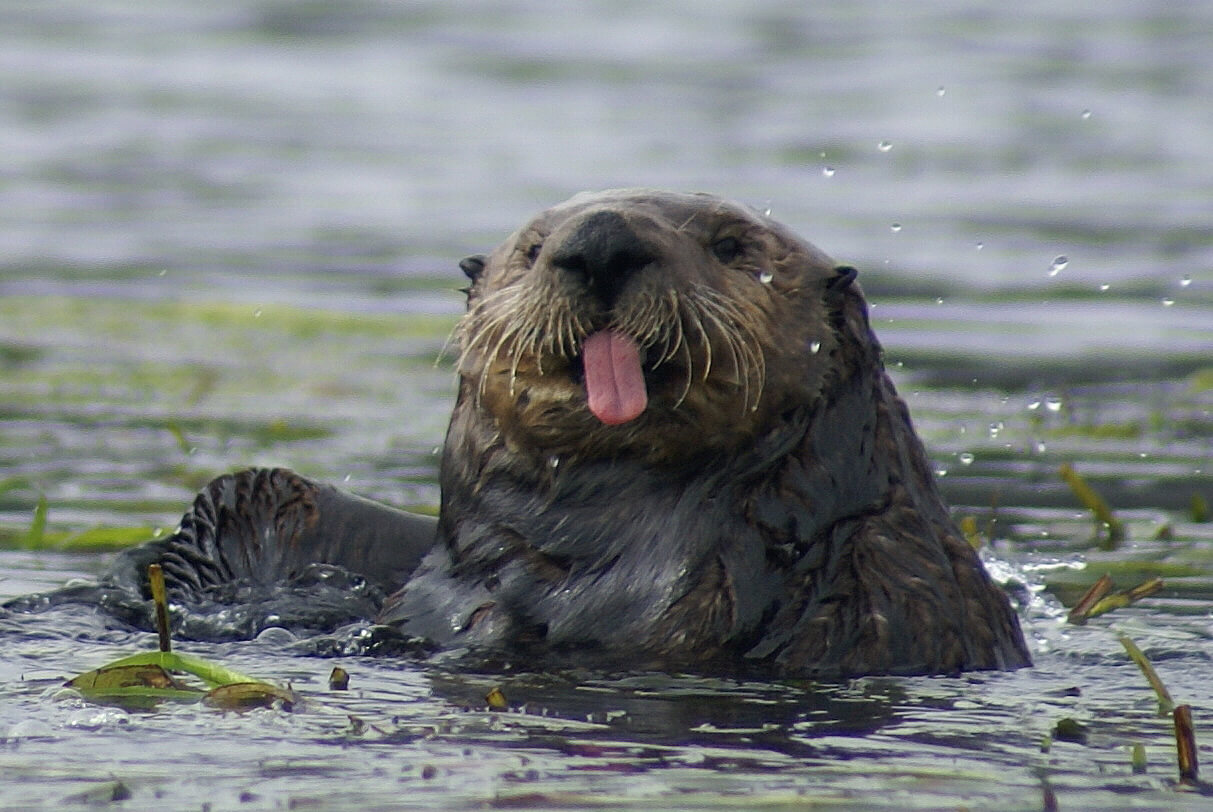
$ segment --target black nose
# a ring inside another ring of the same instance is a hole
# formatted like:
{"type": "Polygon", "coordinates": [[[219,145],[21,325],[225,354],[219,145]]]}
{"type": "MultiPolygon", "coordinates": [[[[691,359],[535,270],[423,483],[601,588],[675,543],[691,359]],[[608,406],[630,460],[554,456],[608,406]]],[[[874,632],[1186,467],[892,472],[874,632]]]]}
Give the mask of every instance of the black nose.
{"type": "Polygon", "coordinates": [[[609,211],[598,211],[586,217],[555,251],[550,260],[553,265],[577,277],[609,308],[613,305],[629,279],[636,273],[656,259],[656,255],[638,236],[619,213],[609,211]]]}

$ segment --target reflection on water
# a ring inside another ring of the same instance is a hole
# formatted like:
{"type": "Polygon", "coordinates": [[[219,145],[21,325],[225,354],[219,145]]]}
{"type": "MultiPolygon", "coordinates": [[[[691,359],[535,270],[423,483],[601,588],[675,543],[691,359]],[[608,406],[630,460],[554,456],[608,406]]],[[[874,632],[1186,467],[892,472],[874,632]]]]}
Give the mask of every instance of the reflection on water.
{"type": "MultiPolygon", "coordinates": [[[[216,473],[248,464],[286,464],[398,505],[436,505],[435,458],[449,407],[451,371],[438,357],[460,305],[458,258],[490,248],[530,213],[582,189],[635,184],[714,191],[766,209],[860,270],[875,325],[952,503],[994,538],[990,555],[1021,601],[1038,666],[1021,672],[819,685],[752,683],[674,675],[468,674],[448,664],[346,656],[355,689],[340,695],[324,688],[331,661],[299,654],[272,633],[254,642],[190,645],[244,672],[289,681],[310,700],[305,712],[226,714],[185,706],[143,715],[87,705],[60,692],[61,679],[151,642],[103,615],[75,609],[0,617],[6,655],[0,665],[1,807],[43,807],[118,780],[130,795],[123,808],[439,807],[604,805],[640,809],[800,805],[1039,808],[1046,782],[1064,807],[1201,807],[1209,799],[1176,789],[1171,730],[1108,628],[1114,623],[1145,647],[1178,700],[1209,706],[1213,530],[1190,519],[1193,495],[1212,500],[1213,160],[1213,13],[1200,4],[1026,2],[1004,8],[937,2],[641,4],[216,2],[203,4],[67,3],[2,9],[0,227],[0,539],[23,539],[40,493],[47,497],[52,534],[102,527],[169,529],[195,489],[216,473]],[[1071,596],[1105,567],[1125,586],[1162,571],[1168,590],[1143,604],[1080,628],[1062,626],[1056,595],[1071,596]],[[1132,543],[1116,553],[1087,552],[1093,529],[1054,474],[1069,460],[1122,512],[1132,543]],[[1088,726],[1087,743],[1040,741],[1066,716],[1088,726]],[[500,686],[511,709],[489,713],[483,694],[500,686]],[[1145,745],[1148,772],[1132,774],[1127,749],[1145,745]]],[[[101,556],[0,552],[0,592],[8,598],[100,571],[101,556]]]]}

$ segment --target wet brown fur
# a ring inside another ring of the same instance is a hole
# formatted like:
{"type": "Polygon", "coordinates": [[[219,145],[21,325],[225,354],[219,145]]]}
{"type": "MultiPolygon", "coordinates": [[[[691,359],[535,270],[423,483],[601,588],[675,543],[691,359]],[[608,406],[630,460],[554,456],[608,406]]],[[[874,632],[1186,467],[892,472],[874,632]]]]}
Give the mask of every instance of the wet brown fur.
{"type": "Polygon", "coordinates": [[[445,643],[591,652],[637,664],[695,663],[715,659],[766,662],[789,674],[845,674],[1019,667],[1030,662],[1015,615],[947,514],[908,414],[885,372],[861,291],[824,254],[769,218],[712,196],[618,189],[574,198],[535,217],[474,268],[467,313],[458,329],[460,389],[444,452],[438,546],[386,608],[382,619],[445,643]],[[642,349],[650,402],[642,415],[624,425],[605,426],[589,412],[579,366],[581,341],[606,327],[630,334],[642,349]],[[593,216],[608,217],[645,258],[621,283],[570,273],[552,258],[584,233],[593,216]]]}

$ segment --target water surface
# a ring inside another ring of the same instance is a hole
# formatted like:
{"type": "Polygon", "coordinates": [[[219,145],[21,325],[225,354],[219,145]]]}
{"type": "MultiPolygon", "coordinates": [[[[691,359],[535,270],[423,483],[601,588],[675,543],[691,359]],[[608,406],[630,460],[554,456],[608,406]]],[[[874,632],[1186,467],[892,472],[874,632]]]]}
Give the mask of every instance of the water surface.
{"type": "MultiPolygon", "coordinates": [[[[1177,700],[1192,703],[1207,763],[1213,650],[1213,529],[1190,519],[1192,495],[1213,501],[1213,224],[1212,12],[1200,4],[1026,2],[1005,9],[957,2],[695,3],[297,3],[239,0],[204,3],[69,2],[6,7],[0,117],[0,537],[18,549],[43,495],[51,534],[171,528],[194,491],[214,475],[249,464],[285,465],[403,507],[436,505],[435,469],[454,382],[442,348],[461,307],[459,257],[489,249],[528,215],[579,190],[631,184],[713,191],[768,210],[860,272],[888,358],[958,515],[978,518],[992,569],[1013,586],[1038,665],[1030,670],[949,678],[868,678],[837,685],[737,682],[684,674],[471,674],[451,664],[346,656],[353,691],[328,691],[330,660],[304,655],[277,631],[252,642],[180,645],[254,675],[290,682],[308,700],[304,711],[231,713],[171,705],[148,714],[98,707],[61,693],[61,679],[155,643],[105,617],[78,609],[1,617],[0,808],[50,806],[122,783],[128,809],[210,808],[778,808],[816,803],[858,808],[1040,808],[1047,784],[1063,808],[1205,808],[1210,799],[1176,787],[1171,727],[1111,629],[1129,632],[1153,659],[1177,700]],[[1161,595],[1079,629],[1062,624],[1061,606],[1106,568],[1126,587],[1160,571],[1168,580],[1161,595]],[[1055,474],[1063,460],[1089,476],[1129,523],[1127,547],[1092,553],[1093,524],[1055,474]],[[1087,741],[1040,743],[1067,716],[1088,726],[1087,741]],[[501,687],[511,709],[490,713],[483,695],[501,687]],[[1143,743],[1149,769],[1134,775],[1127,750],[1143,743]]],[[[27,594],[101,572],[106,553],[0,551],[0,595],[27,594]]]]}

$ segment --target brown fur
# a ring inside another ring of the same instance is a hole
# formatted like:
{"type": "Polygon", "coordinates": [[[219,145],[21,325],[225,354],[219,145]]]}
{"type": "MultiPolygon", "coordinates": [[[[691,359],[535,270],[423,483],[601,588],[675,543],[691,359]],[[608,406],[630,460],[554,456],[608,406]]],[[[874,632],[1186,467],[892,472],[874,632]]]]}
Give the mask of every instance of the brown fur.
{"type": "Polygon", "coordinates": [[[537,216],[491,254],[465,263],[474,281],[459,332],[461,386],[444,454],[439,545],[384,610],[383,619],[444,643],[590,652],[635,663],[663,664],[745,659],[803,675],[1018,667],[1029,661],[1014,613],[946,514],[920,443],[886,373],[854,275],[767,217],[711,196],[618,189],[574,198],[537,216]],[[603,327],[627,333],[642,349],[649,402],[642,415],[621,425],[604,425],[589,412],[580,372],[580,344],[603,327]]]}

